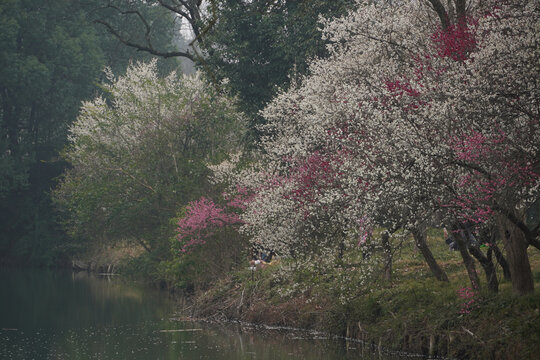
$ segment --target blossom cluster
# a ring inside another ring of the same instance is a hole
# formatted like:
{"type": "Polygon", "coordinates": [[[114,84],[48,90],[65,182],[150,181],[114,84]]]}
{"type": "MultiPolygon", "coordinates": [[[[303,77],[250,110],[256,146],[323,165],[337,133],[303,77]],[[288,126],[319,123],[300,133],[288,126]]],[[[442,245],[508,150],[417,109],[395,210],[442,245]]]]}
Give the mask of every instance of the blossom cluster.
{"type": "Polygon", "coordinates": [[[106,70],[107,80],[102,86],[103,92],[93,100],[83,103],[79,116],[69,129],[69,146],[64,153],[71,166],[64,175],[56,193],[61,197],[70,211],[74,231],[102,240],[127,239],[134,240],[149,250],[155,242],[166,241],[163,229],[169,226],[169,219],[175,215],[176,211],[209,187],[206,180],[208,172],[207,163],[216,162],[222,159],[224,154],[236,149],[244,132],[243,118],[236,110],[233,99],[218,93],[204,81],[199,73],[189,76],[180,76],[173,72],[165,77],[159,77],[156,60],[148,63],[132,63],[124,75],[115,77],[110,70],[106,70]]]}
{"type": "Polygon", "coordinates": [[[223,208],[217,205],[212,201],[204,197],[189,203],[186,208],[186,215],[180,219],[177,224],[177,238],[183,245],[180,251],[185,252],[192,246],[205,243],[205,239],[210,236],[218,229],[223,227],[242,223],[241,219],[234,213],[226,213],[223,208]]]}
{"type": "Polygon", "coordinates": [[[369,218],[388,227],[411,229],[435,218],[486,221],[496,212],[527,206],[538,200],[539,193],[540,124],[537,104],[539,97],[538,11],[534,2],[500,5],[472,2],[469,15],[444,28],[437,24],[433,11],[415,2],[394,1],[359,4],[358,10],[341,19],[322,20],[324,37],[330,41],[329,58],[312,60],[310,74],[275,98],[262,113],[268,123],[261,125],[263,154],[256,166],[237,172],[232,178],[254,195],[242,215],[245,224],[240,228],[256,242],[288,253],[302,248],[313,250],[313,245],[336,247],[339,237],[360,237],[366,232],[359,227],[359,219],[369,218]]]}
{"type": "Polygon", "coordinates": [[[458,290],[458,296],[464,301],[461,305],[459,312],[459,314],[467,314],[471,313],[475,306],[477,302],[478,292],[474,289],[467,287],[463,287],[458,290]]]}

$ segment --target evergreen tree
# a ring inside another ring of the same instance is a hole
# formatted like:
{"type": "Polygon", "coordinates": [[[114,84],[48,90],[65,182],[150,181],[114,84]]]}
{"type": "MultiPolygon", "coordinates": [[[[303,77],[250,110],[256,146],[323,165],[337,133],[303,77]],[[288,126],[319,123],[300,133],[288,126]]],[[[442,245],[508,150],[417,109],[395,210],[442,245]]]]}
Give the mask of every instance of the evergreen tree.
{"type": "Polygon", "coordinates": [[[65,164],[57,160],[57,153],[64,145],[68,124],[75,118],[81,99],[90,95],[93,88],[92,82],[100,71],[103,59],[93,26],[87,19],[78,1],[48,0],[1,0],[0,5],[0,206],[0,225],[3,230],[0,236],[0,262],[10,261],[44,263],[53,259],[58,253],[62,233],[57,227],[48,192],[53,184],[53,179],[60,174],[65,164]]]}
{"type": "Polygon", "coordinates": [[[207,53],[207,58],[198,61],[206,63],[205,69],[219,80],[227,79],[230,87],[240,99],[242,110],[250,116],[252,136],[259,137],[255,126],[264,120],[258,114],[277,92],[281,88],[287,88],[290,81],[299,81],[302,75],[308,72],[308,59],[327,56],[326,41],[322,39],[319,27],[319,16],[330,18],[341,15],[354,6],[354,2],[345,0],[333,1],[264,1],[260,0],[248,1],[222,0],[217,8],[216,21],[202,41],[202,45],[207,53]]]}

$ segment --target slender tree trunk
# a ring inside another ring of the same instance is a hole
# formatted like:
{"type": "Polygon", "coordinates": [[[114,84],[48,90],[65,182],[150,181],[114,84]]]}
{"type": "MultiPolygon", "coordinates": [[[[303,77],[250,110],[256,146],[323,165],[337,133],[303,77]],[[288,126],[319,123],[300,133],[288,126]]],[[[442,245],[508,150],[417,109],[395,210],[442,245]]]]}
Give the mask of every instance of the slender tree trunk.
{"type": "Polygon", "coordinates": [[[427,244],[426,239],[426,235],[425,230],[416,228],[412,230],[412,232],[416,245],[421,252],[429,267],[436,279],[440,281],[449,281],[447,276],[443,269],[439,266],[427,244]]]}
{"type": "Polygon", "coordinates": [[[527,252],[527,242],[524,233],[513,223],[503,216],[499,216],[499,223],[501,234],[506,252],[511,275],[513,292],[519,296],[531,293],[534,291],[534,284],[530,265],[527,252]]]}
{"type": "MultiPolygon", "coordinates": [[[[497,230],[496,226],[490,226],[482,229],[479,234],[479,239],[481,244],[485,244],[489,245],[488,256],[487,256],[491,261],[492,257],[493,252],[497,261],[503,270],[503,275],[506,280],[510,281],[511,277],[507,262],[499,248],[496,243],[497,239],[497,230]]],[[[472,255],[476,257],[476,255],[471,252],[472,255]]]]}
{"type": "Polygon", "coordinates": [[[454,226],[452,227],[453,233],[452,235],[456,242],[459,251],[461,255],[470,280],[472,285],[473,289],[480,289],[480,284],[479,280],[478,275],[475,268],[474,259],[470,255],[468,251],[467,246],[466,239],[463,239],[460,234],[456,234],[456,232],[462,230],[454,226]]]}
{"type": "Polygon", "coordinates": [[[381,235],[381,241],[383,249],[384,255],[384,277],[388,282],[392,281],[392,250],[391,245],[389,240],[390,236],[389,232],[386,229],[381,235]]]}
{"type": "Polygon", "coordinates": [[[494,244],[490,247],[492,248],[498,263],[500,264],[502,269],[503,269],[503,275],[506,281],[511,281],[511,275],[508,263],[502,253],[498,246],[494,244]]]}
{"type": "Polygon", "coordinates": [[[469,250],[470,254],[474,256],[479,262],[483,268],[485,273],[487,282],[488,290],[497,294],[498,290],[498,280],[496,274],[495,267],[492,260],[492,250],[490,247],[488,250],[487,256],[483,254],[481,250],[477,247],[471,247],[467,250],[469,250]]]}
{"type": "Polygon", "coordinates": [[[148,253],[152,253],[152,249],[151,248],[142,238],[136,237],[136,242],[144,248],[148,253]]]}

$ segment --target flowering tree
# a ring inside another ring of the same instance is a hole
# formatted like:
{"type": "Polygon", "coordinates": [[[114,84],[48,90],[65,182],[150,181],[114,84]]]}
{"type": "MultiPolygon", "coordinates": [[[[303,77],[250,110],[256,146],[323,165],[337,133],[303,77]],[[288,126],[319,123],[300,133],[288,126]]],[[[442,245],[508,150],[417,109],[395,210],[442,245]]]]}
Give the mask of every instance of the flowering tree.
{"type": "Polygon", "coordinates": [[[518,294],[531,291],[532,283],[524,244],[538,245],[539,225],[525,225],[523,214],[538,198],[539,170],[538,77],[538,13],[534,2],[517,5],[470,4],[466,13],[463,1],[456,1],[454,9],[445,8],[437,1],[429,1],[430,6],[406,2],[380,2],[361,6],[358,10],[341,19],[323,22],[325,35],[332,44],[329,48],[330,58],[312,61],[309,76],[302,79],[301,84],[277,96],[262,113],[269,123],[260,129],[266,134],[262,143],[265,155],[259,166],[266,172],[256,171],[241,176],[257,194],[244,213],[244,228],[255,240],[278,246],[297,246],[296,241],[313,237],[317,232],[326,234],[328,224],[345,232],[358,232],[359,218],[384,218],[388,227],[410,229],[434,273],[438,271],[424,240],[423,229],[435,216],[449,222],[473,221],[479,223],[498,217],[503,228],[513,274],[513,283],[518,294]]]}
{"type": "MultiPolygon", "coordinates": [[[[526,250],[528,244],[540,249],[538,240],[540,224],[525,224],[525,213],[538,199],[539,174],[539,152],[540,120],[538,107],[539,91],[537,80],[539,74],[538,33],[538,5],[534,1],[488,8],[480,15],[475,29],[478,45],[476,49],[465,62],[466,76],[457,72],[451,75],[452,110],[445,114],[445,119],[460,119],[456,121],[460,126],[449,137],[449,146],[453,152],[454,182],[449,186],[456,194],[449,204],[473,222],[483,222],[494,217],[500,225],[511,271],[514,291],[521,294],[533,291],[533,282],[526,250]]],[[[439,111],[443,108],[439,106],[433,110],[439,111]]]]}
{"type": "MultiPolygon", "coordinates": [[[[393,132],[399,132],[398,124],[410,135],[410,123],[394,124],[397,128],[389,128],[384,120],[407,112],[419,104],[418,93],[405,81],[391,81],[388,74],[373,71],[373,66],[386,61],[390,69],[406,68],[413,62],[412,55],[409,64],[396,57],[381,58],[380,54],[401,51],[406,46],[388,41],[372,41],[378,36],[388,34],[389,38],[414,30],[415,34],[425,26],[408,21],[407,14],[413,9],[409,7],[391,9],[369,6],[347,18],[327,24],[326,34],[335,45],[331,48],[332,58],[312,62],[312,75],[303,80],[303,85],[279,96],[264,112],[270,123],[263,130],[270,135],[264,139],[269,161],[275,164],[279,173],[291,174],[296,183],[291,189],[293,196],[288,195],[291,212],[298,214],[298,207],[310,206],[308,213],[318,220],[310,226],[325,232],[319,225],[324,216],[344,232],[357,233],[360,219],[367,217],[384,217],[390,228],[405,227],[418,227],[418,219],[429,216],[422,199],[427,199],[429,179],[422,179],[417,170],[422,163],[415,162],[417,154],[405,153],[401,150],[411,139],[400,133],[400,138],[392,136],[393,132]],[[306,170],[296,164],[308,164],[309,176],[305,176],[306,170]],[[322,155],[324,160],[312,161],[322,155]],[[327,176],[317,177],[317,171],[327,176]]],[[[260,203],[270,207],[273,202],[261,197],[260,203]]],[[[264,213],[253,203],[252,210],[255,214],[264,213]]],[[[246,220],[249,225],[261,229],[261,224],[246,220]]],[[[293,221],[293,217],[284,212],[284,218],[293,221]]],[[[287,226],[289,230],[299,227],[287,226]]],[[[419,242],[423,239],[419,231],[419,242]]]]}
{"type": "Polygon", "coordinates": [[[242,223],[238,215],[231,213],[226,213],[224,209],[205,197],[203,197],[198,200],[190,202],[187,206],[186,213],[178,222],[177,234],[177,238],[182,244],[181,252],[185,252],[192,246],[205,243],[207,238],[213,235],[215,230],[227,226],[237,225],[242,223]]]}
{"type": "Polygon", "coordinates": [[[179,208],[208,191],[210,185],[206,180],[207,164],[217,161],[238,145],[243,132],[242,117],[235,110],[232,100],[216,93],[197,75],[190,77],[180,77],[173,73],[165,78],[158,78],[155,62],[131,64],[124,76],[116,78],[108,71],[108,83],[103,85],[104,95],[84,103],[77,121],[70,128],[70,144],[64,156],[73,166],[65,175],[55,195],[68,211],[70,230],[87,239],[111,241],[118,239],[127,239],[138,242],[149,251],[159,248],[166,248],[173,229],[169,222],[179,208]]]}

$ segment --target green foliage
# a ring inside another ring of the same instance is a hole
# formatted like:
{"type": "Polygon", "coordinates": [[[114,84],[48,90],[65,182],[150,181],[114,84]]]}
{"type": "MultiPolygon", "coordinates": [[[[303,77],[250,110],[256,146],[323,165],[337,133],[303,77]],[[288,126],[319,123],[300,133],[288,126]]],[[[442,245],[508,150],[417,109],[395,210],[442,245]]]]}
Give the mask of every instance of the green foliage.
{"type": "MultiPolygon", "coordinates": [[[[72,166],[64,175],[60,185],[55,192],[55,200],[65,209],[68,221],[66,225],[72,236],[86,241],[111,243],[128,240],[135,246],[141,246],[151,253],[149,263],[171,259],[169,239],[173,237],[174,226],[170,221],[179,209],[190,201],[212,192],[212,187],[208,180],[207,164],[219,161],[237,146],[243,131],[242,117],[234,108],[230,99],[217,93],[198,76],[180,77],[173,73],[164,79],[158,76],[156,61],[146,64],[140,63],[129,66],[126,75],[116,78],[109,72],[109,83],[103,85],[104,95],[84,104],[77,120],[70,129],[71,145],[65,150],[65,158],[72,166]]],[[[159,272],[146,267],[149,277],[159,272]]]]}
{"type": "Polygon", "coordinates": [[[287,88],[292,76],[296,81],[307,72],[307,60],[313,57],[326,56],[326,50],[318,28],[318,16],[332,17],[340,15],[353,6],[352,2],[344,0],[334,1],[284,1],[276,2],[260,1],[241,1],[223,0],[218,2],[217,21],[212,27],[208,35],[204,37],[203,45],[208,54],[205,62],[209,71],[220,79],[228,79],[229,86],[239,98],[242,108],[250,117],[251,124],[250,129],[255,132],[254,126],[262,120],[257,114],[280,88],[287,88]]]}
{"type": "Polygon", "coordinates": [[[79,2],[55,0],[48,1],[2,0],[0,4],[0,198],[0,224],[3,230],[0,236],[0,261],[34,262],[44,264],[58,260],[63,244],[62,233],[56,224],[56,214],[52,209],[48,192],[53,183],[53,179],[60,174],[64,164],[56,158],[58,150],[63,147],[70,122],[75,118],[81,99],[89,95],[93,89],[92,83],[102,67],[102,56],[93,27],[81,10],[79,2]]]}
{"type": "Polygon", "coordinates": [[[148,282],[153,284],[157,284],[161,281],[164,280],[163,273],[158,270],[158,266],[160,259],[155,258],[152,253],[144,253],[134,258],[124,259],[120,266],[120,274],[128,278],[139,279],[143,279],[148,282]]]}
{"type": "Polygon", "coordinates": [[[204,245],[195,247],[186,253],[181,252],[181,244],[173,237],[171,245],[172,259],[161,263],[159,267],[162,277],[170,284],[189,293],[206,288],[224,275],[239,268],[239,266],[246,266],[249,252],[248,242],[243,238],[233,229],[224,228],[219,230],[206,240],[204,245]]]}
{"type": "MultiPolygon", "coordinates": [[[[134,51],[122,45],[100,25],[93,22],[98,18],[107,19],[121,31],[140,39],[145,33],[134,16],[122,16],[114,9],[106,6],[110,1],[98,0],[87,1],[71,0],[0,0],[0,224],[3,230],[0,236],[0,263],[9,262],[41,264],[57,264],[85,245],[72,239],[68,240],[58,224],[58,215],[51,204],[50,191],[67,164],[58,158],[58,153],[66,144],[68,127],[76,118],[81,101],[91,96],[104,64],[121,74],[131,61],[151,58],[148,54],[134,51]]],[[[172,46],[175,34],[172,17],[159,7],[145,7],[142,2],[125,1],[144,12],[157,35],[155,43],[162,47],[172,46]]],[[[175,60],[159,61],[159,70],[167,73],[178,66],[175,60]]]]}

